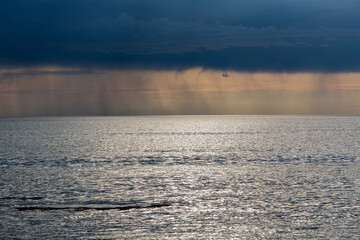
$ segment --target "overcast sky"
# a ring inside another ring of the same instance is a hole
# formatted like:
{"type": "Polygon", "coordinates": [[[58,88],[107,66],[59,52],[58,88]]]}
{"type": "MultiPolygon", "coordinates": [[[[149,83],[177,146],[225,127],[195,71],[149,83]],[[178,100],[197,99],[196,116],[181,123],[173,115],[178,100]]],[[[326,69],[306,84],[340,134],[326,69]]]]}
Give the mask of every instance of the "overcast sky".
{"type": "Polygon", "coordinates": [[[213,114],[312,113],[360,114],[360,110],[353,103],[359,99],[360,45],[360,1],[356,0],[208,0],[0,0],[0,116],[45,115],[103,115],[167,113],[213,114]],[[298,101],[287,107],[279,103],[295,94],[298,101]],[[234,98],[224,94],[235,84],[239,95],[234,98]],[[78,97],[82,85],[88,86],[89,97],[78,97]],[[334,110],[326,104],[331,101],[342,103],[334,110]],[[302,88],[297,82],[306,81],[311,87],[302,88]],[[269,106],[265,96],[271,96],[273,104],[269,106]],[[276,99],[279,91],[288,97],[276,99]],[[289,83],[297,85],[301,91],[289,87],[289,83]],[[179,95],[169,102],[173,91],[179,95]],[[264,88],[263,84],[272,84],[277,87],[264,88]],[[216,91],[227,96],[211,96],[216,91]],[[144,101],[152,102],[152,105],[140,106],[144,101]],[[308,106],[302,106],[301,99],[306,99],[308,106]],[[251,95],[240,95],[245,91],[252,91],[251,95]],[[120,101],[123,105],[115,107],[114,102],[120,101]],[[189,91],[196,96],[189,100],[189,91]],[[190,103],[193,108],[190,112],[186,110],[190,103]],[[265,78],[261,73],[274,74],[265,78]],[[157,76],[164,81],[153,81],[157,76]],[[258,87],[248,89],[249,85],[258,87]],[[179,89],[185,89],[182,95],[179,89]]]}
{"type": "Polygon", "coordinates": [[[112,68],[142,68],[175,69],[198,67],[247,71],[358,71],[360,67],[360,1],[356,0],[338,1],[334,0],[215,0],[40,0],[1,0],[0,5],[0,60],[3,65],[17,65],[50,64],[70,66],[90,66],[112,68]]]}

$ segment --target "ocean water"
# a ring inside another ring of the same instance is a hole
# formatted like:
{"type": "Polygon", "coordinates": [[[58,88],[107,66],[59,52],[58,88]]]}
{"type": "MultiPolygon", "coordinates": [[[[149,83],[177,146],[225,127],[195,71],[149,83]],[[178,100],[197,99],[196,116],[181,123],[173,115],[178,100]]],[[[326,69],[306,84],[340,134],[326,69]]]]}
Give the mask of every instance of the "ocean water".
{"type": "Polygon", "coordinates": [[[0,239],[360,239],[360,117],[298,116],[146,116],[140,117],[100,117],[0,119],[0,239]]]}

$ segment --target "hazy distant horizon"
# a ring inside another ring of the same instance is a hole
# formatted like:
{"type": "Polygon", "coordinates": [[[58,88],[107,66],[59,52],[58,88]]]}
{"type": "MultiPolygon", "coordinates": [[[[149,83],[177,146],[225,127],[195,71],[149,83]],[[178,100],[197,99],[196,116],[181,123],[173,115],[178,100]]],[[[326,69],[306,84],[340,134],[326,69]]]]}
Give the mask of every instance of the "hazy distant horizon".
{"type": "Polygon", "coordinates": [[[164,114],[201,114],[230,115],[310,114],[360,115],[360,110],[360,73],[286,73],[260,72],[256,73],[229,71],[195,68],[179,71],[151,70],[85,70],[69,68],[48,68],[0,70],[0,116],[12,116],[83,115],[141,115],[164,114]]]}

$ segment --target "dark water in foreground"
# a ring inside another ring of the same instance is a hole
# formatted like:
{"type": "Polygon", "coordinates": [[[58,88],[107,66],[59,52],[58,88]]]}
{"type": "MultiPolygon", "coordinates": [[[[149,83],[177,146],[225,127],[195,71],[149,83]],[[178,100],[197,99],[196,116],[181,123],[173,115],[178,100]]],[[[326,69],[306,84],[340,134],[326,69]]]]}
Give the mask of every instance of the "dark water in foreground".
{"type": "Polygon", "coordinates": [[[52,118],[0,119],[0,239],[216,239],[360,239],[360,117],[335,117],[197,116],[152,117],[52,118]]]}

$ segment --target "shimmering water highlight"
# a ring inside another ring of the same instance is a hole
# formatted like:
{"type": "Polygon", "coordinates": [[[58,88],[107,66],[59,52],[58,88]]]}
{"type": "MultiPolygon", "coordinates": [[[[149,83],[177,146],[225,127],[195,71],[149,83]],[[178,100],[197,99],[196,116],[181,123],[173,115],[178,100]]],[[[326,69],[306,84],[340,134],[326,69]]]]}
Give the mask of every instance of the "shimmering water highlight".
{"type": "Polygon", "coordinates": [[[0,120],[0,236],[4,239],[230,239],[359,239],[360,233],[360,117],[220,116],[150,116],[140,117],[21,118],[0,120]]]}

